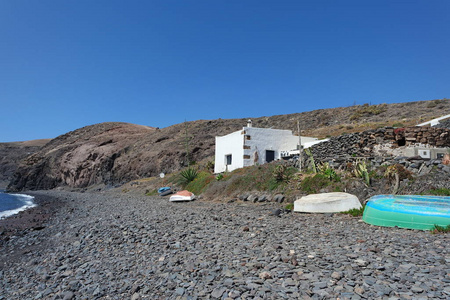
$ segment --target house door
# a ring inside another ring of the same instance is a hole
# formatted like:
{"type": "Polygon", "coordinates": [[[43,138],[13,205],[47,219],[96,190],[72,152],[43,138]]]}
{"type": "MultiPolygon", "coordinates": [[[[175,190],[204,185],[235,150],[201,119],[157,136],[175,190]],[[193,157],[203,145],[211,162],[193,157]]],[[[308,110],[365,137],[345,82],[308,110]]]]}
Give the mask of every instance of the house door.
{"type": "Polygon", "coordinates": [[[274,160],[275,158],[275,151],[271,150],[266,150],[266,162],[270,162],[274,160]]]}

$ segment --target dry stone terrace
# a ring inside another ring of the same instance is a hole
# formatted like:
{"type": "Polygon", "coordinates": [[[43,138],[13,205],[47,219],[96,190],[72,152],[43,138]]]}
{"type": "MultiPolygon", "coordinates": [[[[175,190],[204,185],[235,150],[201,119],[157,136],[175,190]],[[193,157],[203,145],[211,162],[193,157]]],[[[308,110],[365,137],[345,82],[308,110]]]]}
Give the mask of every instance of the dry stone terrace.
{"type": "Polygon", "coordinates": [[[93,193],[35,192],[36,197],[55,197],[65,203],[42,230],[29,232],[12,238],[3,245],[0,253],[2,261],[8,261],[0,270],[0,299],[338,299],[448,299],[450,295],[450,259],[448,251],[449,235],[433,235],[428,232],[371,226],[347,215],[274,213],[275,206],[271,204],[258,205],[238,201],[234,203],[213,203],[205,200],[174,204],[161,197],[148,197],[117,193],[93,193]]]}
{"type": "MultiPolygon", "coordinates": [[[[444,149],[450,147],[450,129],[446,128],[422,127],[417,127],[397,128],[387,127],[358,133],[354,133],[330,138],[330,140],[313,146],[310,149],[316,163],[325,162],[331,162],[333,166],[337,168],[342,167],[348,162],[353,162],[359,160],[369,160],[375,167],[384,164],[390,165],[398,163],[402,164],[413,172],[417,173],[423,163],[426,168],[423,173],[430,170],[432,166],[436,166],[450,173],[450,168],[443,165],[441,159],[427,160],[416,157],[414,162],[412,162],[402,155],[394,155],[389,153],[401,148],[425,145],[432,148],[437,147],[444,149]],[[378,151],[382,145],[387,150],[378,151]]],[[[309,156],[303,155],[303,165],[308,165],[309,161],[309,156]]]]}
{"type": "Polygon", "coordinates": [[[444,128],[422,127],[392,128],[388,127],[357,133],[348,134],[336,137],[332,137],[329,141],[318,144],[311,147],[311,151],[317,160],[323,160],[334,157],[374,157],[374,145],[386,144],[394,148],[401,146],[408,146],[416,144],[424,144],[436,147],[450,147],[450,129],[444,128]]]}

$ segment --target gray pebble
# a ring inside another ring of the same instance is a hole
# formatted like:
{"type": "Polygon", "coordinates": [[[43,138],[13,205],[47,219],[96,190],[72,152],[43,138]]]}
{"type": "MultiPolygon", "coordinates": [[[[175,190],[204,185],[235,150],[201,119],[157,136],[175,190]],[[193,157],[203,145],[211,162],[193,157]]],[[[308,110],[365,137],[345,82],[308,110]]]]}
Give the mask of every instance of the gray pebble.
{"type": "Polygon", "coordinates": [[[225,299],[329,299],[409,299],[428,298],[445,299],[450,296],[450,279],[448,275],[448,235],[433,235],[427,232],[370,226],[346,215],[286,214],[275,196],[263,203],[252,203],[256,196],[251,194],[249,202],[217,203],[206,199],[174,205],[163,198],[113,193],[74,193],[51,191],[35,193],[39,195],[52,195],[65,202],[64,206],[49,222],[44,229],[12,238],[0,244],[0,259],[4,264],[0,271],[0,288],[3,299],[198,299],[206,298],[225,299]]]}

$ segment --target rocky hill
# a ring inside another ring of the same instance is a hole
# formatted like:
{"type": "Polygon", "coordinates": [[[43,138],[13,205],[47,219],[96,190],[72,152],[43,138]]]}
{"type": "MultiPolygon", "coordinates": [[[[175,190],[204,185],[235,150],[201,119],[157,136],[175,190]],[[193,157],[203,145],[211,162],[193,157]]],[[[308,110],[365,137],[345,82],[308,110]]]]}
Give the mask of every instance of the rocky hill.
{"type": "Polygon", "coordinates": [[[20,162],[22,160],[28,156],[40,150],[51,139],[44,139],[42,140],[36,140],[21,142],[0,143],[0,189],[4,188],[8,185],[17,169],[20,162]]]}
{"type": "MultiPolygon", "coordinates": [[[[161,172],[168,173],[178,170],[187,165],[188,160],[198,162],[213,159],[214,154],[215,136],[224,135],[240,129],[246,124],[247,118],[235,119],[201,120],[177,124],[163,129],[116,122],[91,125],[65,134],[52,140],[33,154],[23,160],[12,178],[9,189],[15,191],[27,189],[49,189],[61,186],[80,188],[96,185],[116,186],[138,178],[154,176],[161,172]]],[[[355,132],[387,126],[409,126],[447,114],[450,110],[450,100],[441,100],[423,101],[395,104],[361,105],[266,117],[251,118],[255,127],[289,129],[297,133],[297,121],[299,121],[302,135],[319,137],[336,136],[343,133],[355,132]]]]}

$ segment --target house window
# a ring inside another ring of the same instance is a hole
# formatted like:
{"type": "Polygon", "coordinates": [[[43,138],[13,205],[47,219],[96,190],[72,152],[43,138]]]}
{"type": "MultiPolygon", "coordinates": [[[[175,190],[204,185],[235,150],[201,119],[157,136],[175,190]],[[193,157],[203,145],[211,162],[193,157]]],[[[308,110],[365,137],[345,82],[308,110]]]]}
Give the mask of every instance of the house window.
{"type": "Polygon", "coordinates": [[[444,157],[444,153],[437,153],[436,157],[437,155],[437,159],[443,159],[444,157]]]}
{"type": "Polygon", "coordinates": [[[266,162],[270,162],[274,160],[275,158],[275,151],[271,150],[266,150],[266,162]]]}
{"type": "Polygon", "coordinates": [[[226,165],[231,165],[232,163],[232,156],[230,153],[229,155],[225,155],[225,161],[226,165]]]}

